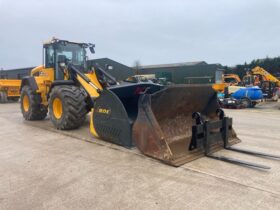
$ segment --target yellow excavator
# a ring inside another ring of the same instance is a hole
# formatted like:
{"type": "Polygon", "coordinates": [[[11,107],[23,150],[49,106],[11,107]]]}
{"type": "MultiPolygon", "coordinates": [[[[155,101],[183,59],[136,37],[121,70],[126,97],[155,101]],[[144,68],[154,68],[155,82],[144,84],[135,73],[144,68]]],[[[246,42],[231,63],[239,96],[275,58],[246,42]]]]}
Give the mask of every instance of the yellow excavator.
{"type": "Polygon", "coordinates": [[[223,82],[227,84],[229,86],[239,86],[241,85],[241,81],[240,77],[236,74],[224,74],[223,77],[223,82]]]}
{"type": "Polygon", "coordinates": [[[250,74],[262,76],[263,78],[263,80],[272,82],[276,83],[277,86],[280,87],[280,81],[275,77],[271,74],[265,70],[265,69],[258,66],[254,68],[250,71],[252,73],[250,74]]]}
{"type": "Polygon", "coordinates": [[[259,86],[262,90],[266,98],[271,98],[275,100],[278,100],[276,99],[280,98],[280,83],[279,79],[278,79],[268,72],[263,68],[258,66],[256,66],[256,67],[250,70],[243,78],[243,80],[242,80],[244,85],[252,85],[259,86]]]}
{"type": "MultiPolygon", "coordinates": [[[[21,109],[23,116],[26,120],[43,120],[48,113],[53,124],[57,129],[66,130],[78,128],[83,122],[88,112],[90,112],[90,131],[93,136],[128,148],[136,147],[144,154],[174,166],[179,166],[185,163],[206,155],[212,158],[242,165],[264,169],[268,169],[270,167],[215,155],[213,153],[221,149],[239,151],[231,145],[240,142],[232,127],[232,119],[227,117],[218,105],[216,92],[212,89],[211,85],[172,85],[167,87],[149,82],[140,82],[118,81],[103,67],[95,63],[91,69],[86,66],[86,53],[89,49],[94,54],[94,45],[90,43],[78,43],[54,38],[43,44],[44,56],[43,65],[35,68],[31,71],[31,76],[23,78],[21,86],[21,109]]],[[[260,153],[242,150],[247,154],[260,155],[260,153]]]]}
{"type": "Polygon", "coordinates": [[[240,77],[236,74],[225,74],[222,76],[222,80],[221,83],[217,83],[212,85],[213,89],[219,93],[221,92],[223,93],[226,87],[233,86],[239,86],[241,85],[241,81],[240,77]]]}

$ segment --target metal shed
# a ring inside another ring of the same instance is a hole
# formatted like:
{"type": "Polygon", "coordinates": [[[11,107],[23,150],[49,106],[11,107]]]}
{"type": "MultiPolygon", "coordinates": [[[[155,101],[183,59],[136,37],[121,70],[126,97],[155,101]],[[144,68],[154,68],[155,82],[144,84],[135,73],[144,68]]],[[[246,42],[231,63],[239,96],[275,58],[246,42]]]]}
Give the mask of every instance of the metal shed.
{"type": "Polygon", "coordinates": [[[20,79],[24,77],[25,76],[29,75],[32,68],[35,68],[33,67],[26,67],[28,68],[23,68],[7,70],[0,70],[0,79],[20,79]]]}
{"type": "MultiPolygon", "coordinates": [[[[125,65],[108,58],[102,58],[98,59],[88,60],[88,67],[91,68],[93,63],[97,63],[105,68],[106,66],[110,66],[112,67],[108,69],[108,72],[112,74],[117,80],[123,80],[130,76],[135,75],[135,70],[125,65]]],[[[26,67],[28,68],[23,68],[7,70],[0,70],[0,78],[3,79],[21,79],[25,76],[28,76],[34,67],[26,67]]]]}
{"type": "Polygon", "coordinates": [[[97,63],[105,68],[108,66],[112,68],[107,68],[107,71],[118,80],[124,80],[131,76],[135,75],[135,70],[125,65],[111,59],[107,58],[102,58],[98,59],[88,60],[88,66],[91,67],[93,63],[97,63]]]}
{"type": "Polygon", "coordinates": [[[141,66],[137,73],[142,75],[145,74],[155,74],[155,78],[166,78],[166,80],[176,84],[196,84],[215,83],[220,81],[223,73],[223,70],[220,64],[208,64],[202,60],[198,62],[188,62],[168,64],[155,65],[141,66]]]}

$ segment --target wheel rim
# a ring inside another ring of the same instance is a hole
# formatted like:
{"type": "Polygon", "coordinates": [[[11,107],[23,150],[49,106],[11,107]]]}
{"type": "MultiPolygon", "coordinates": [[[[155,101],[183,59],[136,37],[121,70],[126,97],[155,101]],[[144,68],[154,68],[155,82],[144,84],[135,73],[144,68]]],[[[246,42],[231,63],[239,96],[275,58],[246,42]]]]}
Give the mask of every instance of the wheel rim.
{"type": "Polygon", "coordinates": [[[62,101],[58,98],[55,98],[53,102],[53,113],[56,119],[60,119],[62,117],[63,111],[62,101]]]}
{"type": "Polygon", "coordinates": [[[23,108],[25,112],[28,112],[29,110],[29,105],[30,105],[29,101],[29,97],[26,95],[24,95],[23,100],[23,108]]]}

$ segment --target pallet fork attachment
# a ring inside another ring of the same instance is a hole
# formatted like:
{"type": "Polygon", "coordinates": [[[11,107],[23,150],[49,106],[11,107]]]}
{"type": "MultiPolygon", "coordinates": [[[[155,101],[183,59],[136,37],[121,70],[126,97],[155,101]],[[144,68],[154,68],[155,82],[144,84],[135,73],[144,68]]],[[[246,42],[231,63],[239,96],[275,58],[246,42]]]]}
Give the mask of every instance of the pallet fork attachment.
{"type": "Polygon", "coordinates": [[[223,156],[218,156],[214,155],[212,149],[211,145],[217,143],[219,144],[218,140],[223,140],[219,142],[223,144],[224,149],[246,154],[251,155],[271,158],[280,159],[280,156],[263,153],[249,150],[235,148],[229,145],[228,138],[229,130],[233,129],[232,128],[232,119],[225,116],[224,111],[218,108],[217,113],[220,119],[216,121],[204,121],[200,113],[196,112],[191,116],[195,119],[196,123],[192,128],[193,135],[191,143],[189,147],[189,150],[199,149],[203,150],[205,156],[210,158],[227,162],[243,166],[266,170],[270,169],[270,167],[263,165],[246,161],[231,158],[223,156]]]}

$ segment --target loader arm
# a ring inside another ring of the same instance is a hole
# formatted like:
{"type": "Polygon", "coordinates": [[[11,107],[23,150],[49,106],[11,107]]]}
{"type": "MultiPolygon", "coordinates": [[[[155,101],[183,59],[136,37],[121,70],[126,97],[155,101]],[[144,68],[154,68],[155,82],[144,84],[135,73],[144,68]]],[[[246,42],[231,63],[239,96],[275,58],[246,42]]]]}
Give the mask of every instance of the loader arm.
{"type": "Polygon", "coordinates": [[[98,64],[94,64],[95,71],[91,71],[91,72],[85,74],[83,73],[77,68],[72,64],[68,64],[67,70],[68,70],[72,78],[78,82],[87,92],[91,98],[95,98],[99,97],[103,89],[103,87],[108,87],[112,85],[116,85],[119,84],[115,78],[113,76],[106,72],[104,68],[98,64]],[[97,71],[101,72],[104,82],[101,84],[97,71]]]}
{"type": "Polygon", "coordinates": [[[223,75],[223,82],[229,85],[231,84],[232,85],[239,85],[237,84],[241,83],[241,81],[240,77],[236,74],[227,74],[223,75]]]}
{"type": "Polygon", "coordinates": [[[251,71],[252,74],[255,75],[260,75],[264,77],[267,81],[269,81],[277,83],[277,87],[278,85],[280,88],[280,81],[275,77],[264,69],[258,66],[254,68],[251,71]]]}
{"type": "Polygon", "coordinates": [[[67,69],[69,72],[74,81],[78,82],[85,90],[89,95],[92,98],[97,98],[99,97],[101,92],[104,89],[98,80],[96,73],[96,71],[91,72],[86,74],[83,73],[77,68],[72,64],[68,64],[67,67],[67,69]]]}

